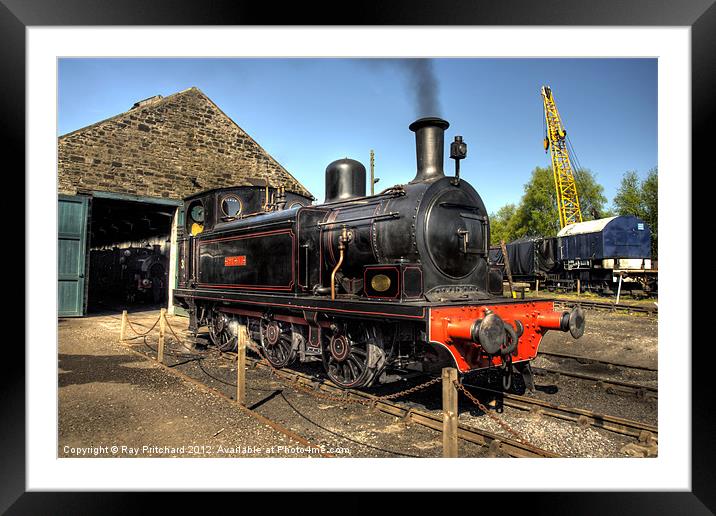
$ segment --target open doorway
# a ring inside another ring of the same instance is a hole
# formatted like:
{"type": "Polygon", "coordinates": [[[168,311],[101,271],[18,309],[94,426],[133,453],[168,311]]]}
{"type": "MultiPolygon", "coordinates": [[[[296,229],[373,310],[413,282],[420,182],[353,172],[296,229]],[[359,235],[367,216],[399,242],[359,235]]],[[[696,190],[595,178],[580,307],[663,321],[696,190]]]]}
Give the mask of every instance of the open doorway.
{"type": "Polygon", "coordinates": [[[176,211],[175,205],[96,197],[92,199],[89,232],[89,275],[87,305],[87,313],[154,310],[167,306],[169,283],[173,275],[170,269],[172,221],[176,211]]]}

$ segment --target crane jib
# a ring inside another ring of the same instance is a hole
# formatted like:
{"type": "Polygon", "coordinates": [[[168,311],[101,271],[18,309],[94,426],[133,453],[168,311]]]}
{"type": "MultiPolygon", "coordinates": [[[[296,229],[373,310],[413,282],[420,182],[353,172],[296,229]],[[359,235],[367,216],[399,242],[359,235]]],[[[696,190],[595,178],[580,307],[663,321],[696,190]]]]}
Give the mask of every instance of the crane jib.
{"type": "Polygon", "coordinates": [[[545,149],[550,151],[559,214],[560,228],[573,223],[582,222],[582,218],[576,182],[569,154],[567,149],[566,134],[562,121],[556,106],[551,88],[543,85],[541,92],[543,98],[546,128],[545,149]]]}

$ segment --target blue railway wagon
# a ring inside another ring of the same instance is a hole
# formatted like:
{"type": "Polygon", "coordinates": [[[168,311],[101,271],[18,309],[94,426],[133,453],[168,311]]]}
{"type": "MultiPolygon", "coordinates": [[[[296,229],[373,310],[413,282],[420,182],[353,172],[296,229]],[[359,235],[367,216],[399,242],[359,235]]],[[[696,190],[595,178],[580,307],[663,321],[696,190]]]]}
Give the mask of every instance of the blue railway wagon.
{"type": "Polygon", "coordinates": [[[587,266],[596,266],[608,269],[628,268],[649,269],[651,258],[651,232],[649,226],[639,217],[628,215],[594,220],[567,226],[558,233],[558,260],[565,264],[566,268],[581,268],[587,266]]]}

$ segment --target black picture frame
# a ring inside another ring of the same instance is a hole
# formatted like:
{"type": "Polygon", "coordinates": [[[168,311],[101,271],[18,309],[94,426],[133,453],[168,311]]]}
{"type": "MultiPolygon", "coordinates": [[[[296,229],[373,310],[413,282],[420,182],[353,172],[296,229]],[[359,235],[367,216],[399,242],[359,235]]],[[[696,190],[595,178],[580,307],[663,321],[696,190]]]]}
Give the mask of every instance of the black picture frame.
{"type": "MultiPolygon", "coordinates": [[[[473,0],[435,2],[419,0],[342,4],[317,2],[269,3],[223,0],[196,2],[181,0],[0,0],[0,106],[6,160],[15,158],[13,175],[25,178],[17,171],[25,169],[25,120],[25,29],[29,26],[146,25],[294,25],[343,25],[349,20],[351,25],[466,25],[691,26],[692,132],[693,170],[713,170],[706,160],[716,103],[716,7],[713,0],[668,1],[664,0],[572,0],[508,1],[492,2],[473,0]]],[[[708,318],[697,326],[697,332],[691,336],[693,319],[697,321],[708,301],[701,304],[692,299],[693,313],[673,314],[674,322],[683,325],[684,342],[659,344],[673,347],[672,360],[683,360],[680,350],[691,341],[700,344],[692,349],[692,490],[688,492],[637,492],[503,493],[490,498],[485,494],[472,494],[454,510],[482,510],[479,505],[494,501],[535,513],[564,514],[713,514],[716,510],[716,456],[714,393],[707,339],[696,338],[708,325],[708,318]]],[[[12,514],[92,514],[96,512],[115,514],[147,509],[147,495],[121,493],[25,492],[25,349],[5,341],[0,409],[3,415],[0,430],[0,510],[12,514]]],[[[164,511],[177,503],[186,504],[187,494],[163,494],[164,511]]],[[[691,217],[691,207],[674,206],[672,215],[683,218],[691,217]]],[[[14,192],[23,191],[26,202],[32,187],[19,180],[14,192]]],[[[312,500],[304,495],[294,494],[292,505],[312,500]]],[[[6,305],[6,326],[17,310],[6,305]]],[[[348,505],[361,498],[355,493],[346,495],[348,505]]],[[[10,299],[14,306],[24,306],[14,294],[10,299]]],[[[12,254],[13,270],[17,269],[17,252],[12,254]]],[[[701,268],[710,261],[698,259],[701,268]]],[[[682,280],[693,286],[691,276],[682,280]]],[[[277,509],[275,497],[271,496],[273,509],[277,509]]]]}

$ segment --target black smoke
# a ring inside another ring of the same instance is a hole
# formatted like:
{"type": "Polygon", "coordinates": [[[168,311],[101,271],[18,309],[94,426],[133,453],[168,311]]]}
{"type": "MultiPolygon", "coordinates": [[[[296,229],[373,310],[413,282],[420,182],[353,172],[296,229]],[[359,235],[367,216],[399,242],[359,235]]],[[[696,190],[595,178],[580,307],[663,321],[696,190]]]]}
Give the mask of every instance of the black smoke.
{"type": "Polygon", "coordinates": [[[439,82],[435,72],[433,60],[424,58],[372,58],[361,61],[368,67],[382,71],[391,70],[396,72],[402,79],[407,97],[412,97],[416,118],[427,116],[440,116],[441,110],[439,99],[439,82]]]}
{"type": "Polygon", "coordinates": [[[429,116],[440,116],[439,89],[439,82],[435,73],[433,61],[430,59],[418,58],[412,59],[402,59],[398,60],[399,64],[406,71],[408,91],[413,95],[415,100],[416,116],[420,117],[429,116]]]}

